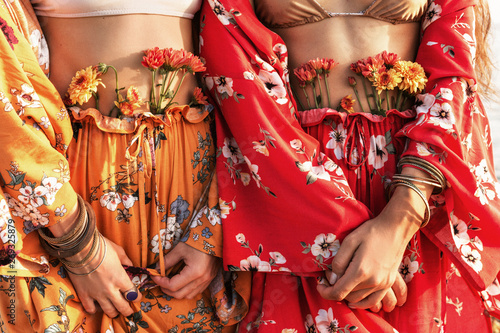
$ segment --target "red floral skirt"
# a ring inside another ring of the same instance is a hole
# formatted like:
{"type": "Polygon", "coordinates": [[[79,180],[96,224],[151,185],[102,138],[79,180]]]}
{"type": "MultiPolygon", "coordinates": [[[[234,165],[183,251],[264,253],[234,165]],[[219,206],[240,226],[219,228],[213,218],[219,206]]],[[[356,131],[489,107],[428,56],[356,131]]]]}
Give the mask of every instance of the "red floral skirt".
{"type": "MultiPolygon", "coordinates": [[[[398,307],[390,313],[351,309],[345,303],[324,300],[316,291],[317,274],[299,277],[281,274],[254,273],[251,302],[249,313],[238,329],[242,332],[337,332],[462,332],[468,331],[491,332],[489,317],[484,314],[484,308],[480,295],[469,287],[451,261],[443,255],[439,248],[419,231],[409,243],[399,269],[408,287],[408,299],[404,306],[398,307]]],[[[394,110],[388,111],[386,117],[364,113],[349,114],[326,108],[301,112],[301,124],[305,131],[320,142],[321,150],[342,168],[356,198],[369,207],[374,214],[378,215],[387,203],[385,189],[396,172],[397,162],[405,147],[405,141],[396,137],[396,133],[408,122],[414,119],[414,112],[410,110],[401,112],[394,110]]]]}

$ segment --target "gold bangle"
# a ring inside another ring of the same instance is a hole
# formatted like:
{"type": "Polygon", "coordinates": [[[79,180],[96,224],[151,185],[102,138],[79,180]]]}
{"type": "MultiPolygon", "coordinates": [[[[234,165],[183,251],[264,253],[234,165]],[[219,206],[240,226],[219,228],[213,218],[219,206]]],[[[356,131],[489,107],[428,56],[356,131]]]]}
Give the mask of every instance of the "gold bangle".
{"type": "Polygon", "coordinates": [[[430,207],[426,198],[422,192],[419,188],[409,181],[403,180],[395,180],[390,183],[389,190],[389,198],[391,197],[393,192],[393,188],[400,186],[404,186],[409,188],[415,191],[420,197],[423,201],[425,205],[426,208],[424,216],[424,219],[420,226],[420,228],[422,228],[426,226],[429,222],[431,213],[430,211],[430,207]]]}
{"type": "Polygon", "coordinates": [[[425,184],[433,186],[433,194],[437,194],[441,192],[440,188],[442,188],[441,184],[433,178],[427,178],[408,175],[400,174],[395,174],[392,179],[399,180],[406,180],[411,182],[415,182],[423,184],[425,184]]]}
{"type": "Polygon", "coordinates": [[[100,244],[99,239],[99,233],[97,229],[95,229],[93,238],[92,245],[89,251],[81,260],[77,261],[72,261],[62,258],[59,260],[66,266],[76,268],[85,266],[94,259],[97,254],[98,253],[100,244]]]}
{"type": "Polygon", "coordinates": [[[51,244],[59,245],[71,242],[72,239],[77,237],[76,235],[81,232],[85,227],[85,223],[87,220],[87,214],[85,204],[85,202],[81,196],[77,193],[77,201],[79,209],[78,217],[77,218],[77,222],[74,228],[72,228],[70,232],[60,237],[51,237],[46,234],[42,228],[38,229],[40,236],[45,240],[51,244]]]}
{"type": "Polygon", "coordinates": [[[446,183],[446,179],[440,170],[430,163],[424,159],[412,156],[403,156],[398,163],[398,169],[401,170],[402,165],[410,165],[414,167],[418,168],[432,176],[441,186],[439,192],[433,192],[433,194],[441,194],[445,190],[447,185],[446,183]]]}
{"type": "Polygon", "coordinates": [[[88,272],[84,273],[77,273],[71,270],[67,267],[65,265],[65,269],[70,273],[77,276],[86,276],[91,274],[97,270],[102,264],[103,263],[107,253],[107,245],[102,235],[100,233],[100,241],[102,241],[104,245],[104,253],[98,265],[94,268],[88,272]]]}

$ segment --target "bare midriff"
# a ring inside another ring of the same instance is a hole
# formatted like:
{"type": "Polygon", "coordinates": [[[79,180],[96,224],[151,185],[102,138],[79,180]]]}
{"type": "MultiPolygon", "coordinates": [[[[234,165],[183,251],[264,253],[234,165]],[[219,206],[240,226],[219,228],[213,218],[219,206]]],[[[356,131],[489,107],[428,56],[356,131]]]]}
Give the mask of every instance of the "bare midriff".
{"type": "MultiPolygon", "coordinates": [[[[127,88],[132,85],[138,88],[143,100],[147,101],[152,83],[150,71],[141,65],[142,58],[145,50],[155,47],[164,48],[182,49],[193,52],[192,29],[192,19],[160,15],[131,14],[127,15],[78,18],[62,18],[40,17],[41,24],[49,45],[51,66],[50,79],[63,97],[77,70],[102,63],[114,66],[118,72],[119,87],[127,88]]],[[[116,101],[114,72],[110,71],[101,78],[106,87],[98,87],[100,112],[108,116],[116,101]]],[[[175,99],[180,104],[186,104],[190,101],[196,82],[194,76],[187,75],[175,99]]],[[[84,107],[94,107],[94,101],[90,100],[84,107]]]]}
{"type": "MultiPolygon", "coordinates": [[[[297,78],[293,74],[293,70],[310,59],[321,58],[330,58],[335,60],[338,64],[330,74],[328,79],[331,104],[333,108],[337,107],[344,96],[351,95],[355,98],[352,87],[348,84],[348,76],[354,76],[359,80],[350,69],[351,63],[385,51],[398,54],[404,60],[414,61],[419,40],[419,23],[411,23],[393,24],[367,17],[340,16],[327,19],[318,22],[287,28],[274,29],[284,40],[288,49],[291,83],[298,99],[306,106],[307,102],[303,93],[299,87],[297,78]]],[[[336,12],[355,12],[363,8],[336,8],[336,12]]],[[[364,98],[360,96],[361,102],[365,105],[364,98]]],[[[352,4],[356,7],[355,2],[347,1],[352,4]]],[[[360,111],[356,106],[354,111],[360,111]]],[[[360,88],[359,93],[363,94],[360,88]]]]}

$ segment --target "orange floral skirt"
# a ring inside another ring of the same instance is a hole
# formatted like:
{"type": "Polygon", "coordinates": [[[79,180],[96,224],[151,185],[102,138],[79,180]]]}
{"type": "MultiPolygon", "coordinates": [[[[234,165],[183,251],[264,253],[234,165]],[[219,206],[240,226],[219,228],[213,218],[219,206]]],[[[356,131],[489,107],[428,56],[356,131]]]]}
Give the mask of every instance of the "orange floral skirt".
{"type": "MultiPolygon", "coordinates": [[[[6,326],[7,330],[33,327],[33,331],[122,332],[148,331],[153,332],[175,332],[187,329],[221,332],[234,330],[230,326],[240,319],[245,310],[244,303],[226,289],[228,280],[230,285],[236,283],[234,277],[223,277],[222,271],[205,292],[190,300],[177,300],[163,293],[148,276],[165,272],[163,258],[178,242],[183,242],[209,255],[221,256],[221,228],[215,177],[211,177],[214,167],[214,146],[210,132],[210,124],[206,117],[208,112],[186,107],[172,107],[164,117],[143,113],[127,120],[102,116],[96,109],[81,110],[74,107],[73,112],[76,139],[68,149],[72,186],[95,209],[98,229],[104,236],[124,248],[134,265],[126,270],[132,280],[139,284],[144,297],[140,303],[131,303],[135,313],[131,316],[112,319],[101,312],[91,315],[84,312],[77,295],[66,272],[57,259],[50,260],[48,272],[38,277],[8,279],[0,283],[3,288],[13,283],[15,294],[15,326],[6,326]]],[[[1,308],[4,326],[9,319],[9,308],[1,308]]]]}

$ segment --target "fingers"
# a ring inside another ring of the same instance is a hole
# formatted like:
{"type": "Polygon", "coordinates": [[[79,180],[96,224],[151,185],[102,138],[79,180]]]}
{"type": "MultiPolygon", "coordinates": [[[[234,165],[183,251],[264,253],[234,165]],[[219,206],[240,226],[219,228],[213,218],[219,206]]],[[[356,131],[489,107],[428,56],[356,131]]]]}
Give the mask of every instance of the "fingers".
{"type": "Polygon", "coordinates": [[[200,292],[204,290],[208,285],[210,283],[211,279],[200,271],[194,269],[193,266],[185,266],[179,273],[170,278],[164,277],[152,276],[153,281],[160,286],[163,291],[167,294],[173,297],[178,298],[183,298],[190,294],[193,289],[201,290],[200,292]],[[200,288],[195,288],[194,285],[200,285],[200,288]]]}
{"type": "Polygon", "coordinates": [[[392,289],[394,292],[395,296],[397,300],[397,306],[401,306],[405,304],[407,299],[407,286],[404,280],[400,274],[397,274],[396,280],[395,281],[392,287],[392,289]]]}
{"type": "Polygon", "coordinates": [[[391,289],[389,289],[386,294],[382,300],[382,308],[385,312],[389,312],[393,311],[397,304],[397,299],[395,294],[393,290],[391,289]]]}
{"type": "Polygon", "coordinates": [[[333,300],[340,301],[344,300],[346,296],[350,294],[359,284],[362,280],[364,276],[358,273],[358,269],[351,264],[345,272],[345,274],[340,277],[332,287],[324,290],[322,296],[327,299],[333,300]]]}
{"type": "Polygon", "coordinates": [[[370,309],[375,312],[381,311],[380,310],[382,305],[382,301],[388,291],[386,290],[380,290],[375,292],[374,292],[367,297],[358,302],[354,303],[348,303],[348,306],[352,308],[365,309],[370,309]]]}
{"type": "Polygon", "coordinates": [[[164,293],[173,297],[177,299],[193,299],[204,291],[209,285],[210,281],[201,282],[196,280],[187,285],[180,289],[175,291],[165,288],[161,288],[164,293]]]}
{"type": "Polygon", "coordinates": [[[96,311],[96,307],[93,299],[87,296],[81,295],[79,293],[80,302],[81,300],[82,305],[87,313],[92,314],[94,314],[96,311]]]}
{"type": "Polygon", "coordinates": [[[182,243],[178,243],[173,249],[164,256],[164,260],[165,268],[166,271],[173,267],[174,266],[182,260],[184,260],[184,256],[183,254],[182,247],[186,244],[182,243]]]}
{"type": "Polygon", "coordinates": [[[338,251],[333,260],[332,265],[332,271],[338,276],[342,276],[346,271],[359,245],[359,243],[352,240],[351,234],[344,239],[338,251]]]}

